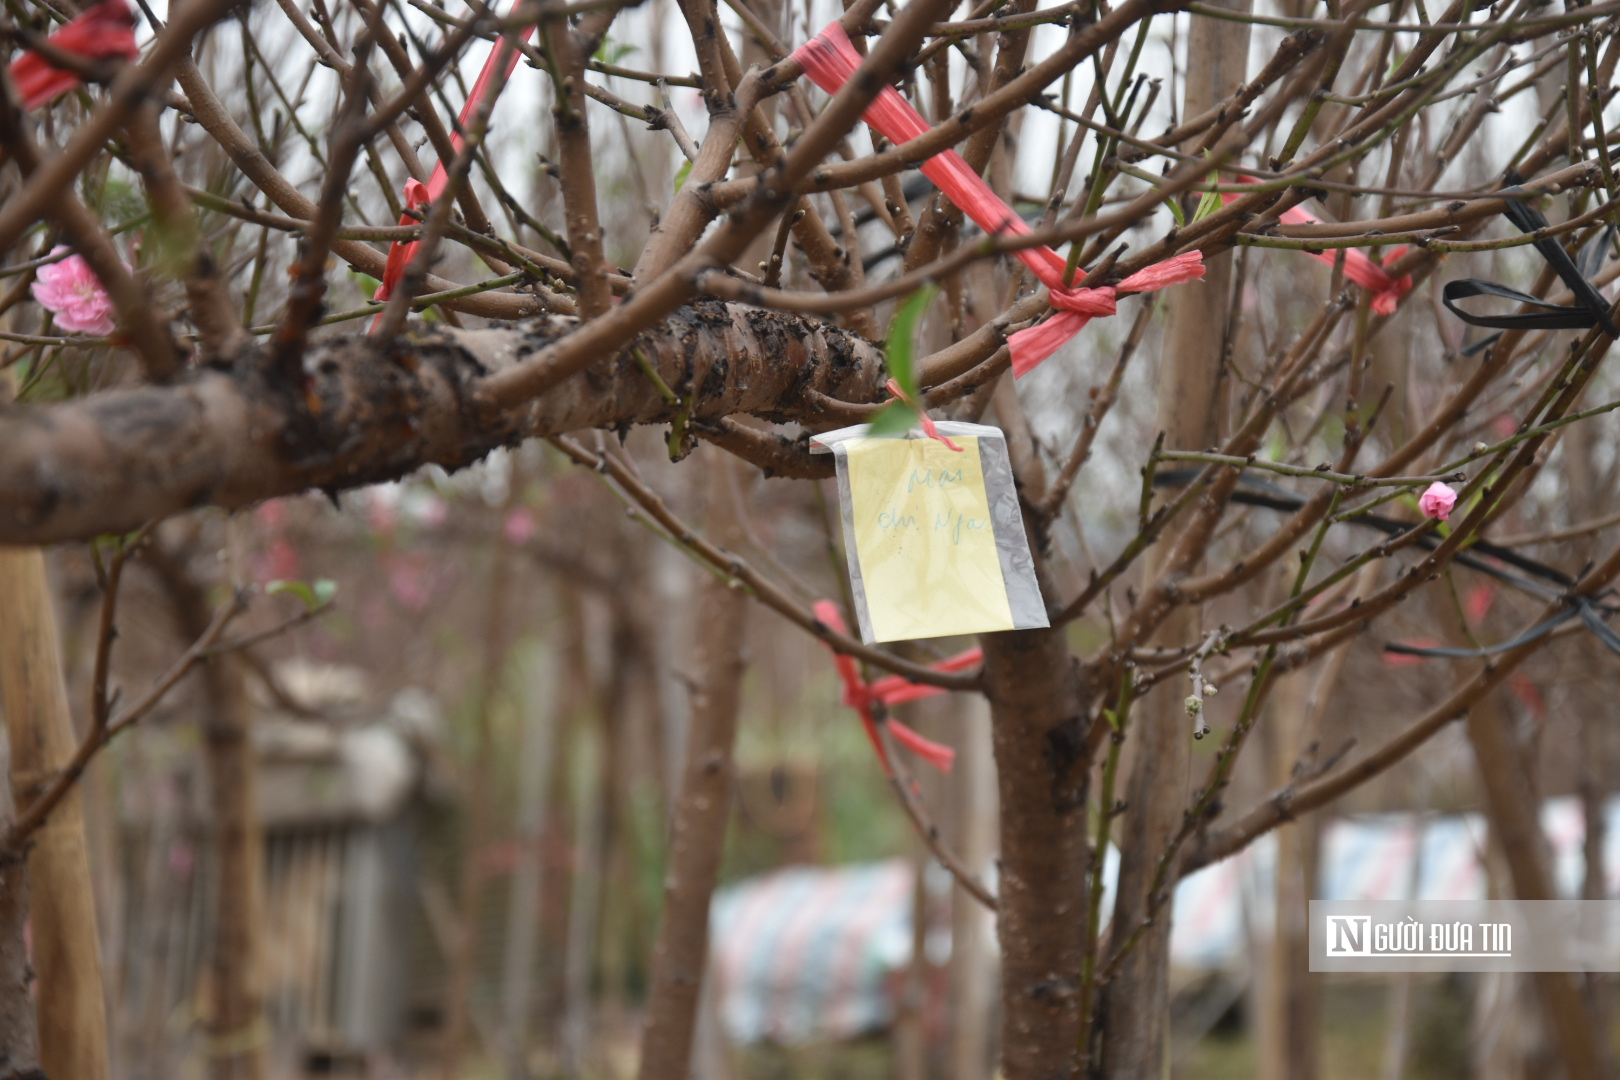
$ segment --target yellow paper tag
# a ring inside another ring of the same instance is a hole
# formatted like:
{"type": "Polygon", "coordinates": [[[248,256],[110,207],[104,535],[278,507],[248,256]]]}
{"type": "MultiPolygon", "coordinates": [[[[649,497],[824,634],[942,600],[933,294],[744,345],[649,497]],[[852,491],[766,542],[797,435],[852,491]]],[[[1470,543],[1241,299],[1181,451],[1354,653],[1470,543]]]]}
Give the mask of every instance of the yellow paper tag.
{"type": "Polygon", "coordinates": [[[847,468],[851,502],[851,523],[874,641],[889,641],[1006,630],[1014,628],[989,508],[977,437],[955,437],[963,452],[952,452],[936,440],[919,438],[857,438],[847,444],[847,468]]]}

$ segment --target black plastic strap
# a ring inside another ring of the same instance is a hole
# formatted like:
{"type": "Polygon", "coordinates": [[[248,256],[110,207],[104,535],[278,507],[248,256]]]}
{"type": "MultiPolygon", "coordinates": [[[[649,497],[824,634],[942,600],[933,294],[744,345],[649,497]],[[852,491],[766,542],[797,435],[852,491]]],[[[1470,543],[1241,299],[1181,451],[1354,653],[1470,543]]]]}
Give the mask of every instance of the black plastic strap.
{"type": "Polygon", "coordinates": [[[1436,646],[1422,646],[1400,643],[1386,643],[1382,649],[1388,653],[1433,658],[1481,658],[1499,654],[1544,637],[1560,625],[1576,616],[1578,609],[1571,607],[1563,610],[1510,640],[1496,645],[1479,648],[1467,648],[1436,646]]]}
{"type": "MultiPolygon", "coordinates": [[[[1531,243],[1574,295],[1578,303],[1570,306],[1553,305],[1515,289],[1481,279],[1461,279],[1447,283],[1442,294],[1443,303],[1457,317],[1470,325],[1499,329],[1587,329],[1600,325],[1611,336],[1620,337],[1620,331],[1608,316],[1609,304],[1585,276],[1600,266],[1605,243],[1600,241],[1592,268],[1584,273],[1554,237],[1543,237],[1531,243]],[[1517,302],[1540,310],[1508,315],[1476,315],[1462,310],[1455,301],[1479,296],[1492,296],[1517,302]]],[[[1507,177],[1513,185],[1500,193],[1507,197],[1503,213],[1521,232],[1529,234],[1550,227],[1547,218],[1527,202],[1511,196],[1524,194],[1521,178],[1511,172],[1507,177]]]]}
{"type": "Polygon", "coordinates": [[[1571,597],[1573,606],[1566,608],[1514,638],[1500,644],[1476,649],[1436,646],[1422,646],[1399,643],[1386,643],[1383,650],[1388,653],[1431,658],[1446,658],[1457,659],[1489,657],[1540,639],[1578,614],[1585,627],[1610,651],[1620,656],[1620,636],[1605,623],[1603,614],[1588,596],[1571,597]]]}
{"type": "Polygon", "coordinates": [[[1553,305],[1521,291],[1481,279],[1459,279],[1446,283],[1441,300],[1452,313],[1470,325],[1500,329],[1589,329],[1600,321],[1585,307],[1553,305]],[[1472,314],[1458,307],[1455,301],[1478,296],[1492,296],[1514,301],[1540,310],[1530,312],[1502,315],[1472,314]]]}

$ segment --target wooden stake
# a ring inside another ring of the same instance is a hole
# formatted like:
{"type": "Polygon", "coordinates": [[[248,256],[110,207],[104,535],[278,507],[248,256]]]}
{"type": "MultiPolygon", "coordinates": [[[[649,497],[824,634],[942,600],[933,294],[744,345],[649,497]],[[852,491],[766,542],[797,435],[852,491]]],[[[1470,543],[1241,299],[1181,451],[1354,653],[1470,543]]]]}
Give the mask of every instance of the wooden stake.
{"type": "MultiPolygon", "coordinates": [[[[98,930],[79,792],[68,793],[35,836],[27,860],[31,899],[32,962],[38,979],[36,1004],[39,1026],[40,1060],[46,1075],[67,1080],[107,1080],[107,1031],[98,930]]],[[[51,776],[71,759],[77,745],[61,667],[56,626],[41,549],[0,547],[0,704],[4,709],[11,750],[11,780],[19,810],[40,793],[51,776]]]]}

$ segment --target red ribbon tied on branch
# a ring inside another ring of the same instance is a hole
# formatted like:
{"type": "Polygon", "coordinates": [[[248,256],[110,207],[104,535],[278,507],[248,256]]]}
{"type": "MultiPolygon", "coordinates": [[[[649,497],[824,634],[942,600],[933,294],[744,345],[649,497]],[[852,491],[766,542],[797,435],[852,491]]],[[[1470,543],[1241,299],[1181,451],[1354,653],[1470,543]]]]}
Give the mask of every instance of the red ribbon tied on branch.
{"type": "MultiPolygon", "coordinates": [[[[954,749],[926,738],[892,717],[880,717],[877,710],[939,695],[946,692],[943,688],[916,683],[897,675],[886,676],[868,683],[862,680],[855,660],[850,656],[833,651],[835,666],[844,687],[842,702],[858,713],[886,776],[894,776],[891,760],[878,734],[878,723],[885,723],[896,741],[941,771],[949,773],[955,758],[954,749]]],[[[944,673],[964,670],[982,662],[982,650],[976,647],[931,665],[934,670],[944,673]]],[[[837,605],[821,599],[812,606],[816,617],[822,624],[839,633],[846,633],[846,628],[837,605]]]]}
{"type": "MultiPolygon", "coordinates": [[[[1402,297],[1413,288],[1413,280],[1409,274],[1396,279],[1359,249],[1347,248],[1344,252],[1344,273],[1347,278],[1372,294],[1370,306],[1373,312],[1383,317],[1394,314],[1402,297]]],[[[1320,220],[1301,207],[1296,206],[1280,214],[1279,220],[1286,224],[1317,224],[1320,220]]],[[[1330,266],[1335,266],[1338,260],[1336,251],[1305,252],[1311,257],[1330,266]]],[[[1387,258],[1393,260],[1406,250],[1405,244],[1389,247],[1387,258]]],[[[1229,203],[1242,197],[1239,193],[1227,193],[1222,196],[1223,203],[1229,203]]],[[[1239,177],[1242,182],[1259,182],[1250,177],[1239,177]]]]}
{"type": "MultiPolygon", "coordinates": [[[[510,77],[519,59],[519,51],[498,40],[493,46],[460,114],[457,129],[452,131],[450,137],[453,150],[458,154],[465,144],[462,135],[487,93],[498,67],[504,66],[503,77],[510,77]]],[[[402,226],[417,225],[420,219],[411,211],[423,212],[446,191],[448,184],[447,162],[440,160],[425,184],[413,178],[406,181],[403,191],[404,208],[398,223],[402,226]]],[[[395,241],[390,246],[383,279],[372,299],[380,304],[390,298],[419,247],[420,241],[395,241]]],[[[532,23],[523,28],[521,37],[528,42],[536,26],[532,23]]],[[[380,313],[373,321],[373,330],[381,317],[380,313]]]]}
{"type": "MultiPolygon", "coordinates": [[[[103,0],[50,34],[46,40],[57,49],[93,60],[120,58],[132,61],[139,56],[134,33],[135,19],[125,0],[103,0]]],[[[82,79],[75,73],[55,66],[37,52],[27,51],[11,63],[8,73],[23,99],[23,108],[30,110],[46,104],[58,96],[80,85],[82,79]]]]}
{"type": "MultiPolygon", "coordinates": [[[[1092,318],[1115,315],[1117,294],[1153,291],[1203,277],[1205,272],[1200,251],[1190,251],[1144,269],[1113,286],[1078,288],[1065,286],[1066,260],[1045,246],[1020,249],[1013,253],[1048,288],[1054,317],[1010,336],[1011,368],[1020,377],[1040,364],[1084,328],[1092,318]]],[[[919,170],[989,235],[1027,235],[1031,229],[954,150],[947,150],[922,163],[919,170]]],[[[840,90],[864,60],[836,21],[793,53],[792,57],[818,86],[831,95],[840,90]]],[[[863,115],[868,124],[898,146],[927,133],[931,127],[893,87],[885,86],[863,115]]]]}

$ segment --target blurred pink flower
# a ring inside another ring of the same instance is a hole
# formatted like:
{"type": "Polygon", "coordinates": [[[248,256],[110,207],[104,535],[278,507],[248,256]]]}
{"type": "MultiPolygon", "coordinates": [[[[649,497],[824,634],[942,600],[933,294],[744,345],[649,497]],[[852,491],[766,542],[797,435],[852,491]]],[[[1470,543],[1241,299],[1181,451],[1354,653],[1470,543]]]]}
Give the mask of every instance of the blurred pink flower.
{"type": "Polygon", "coordinates": [[[420,613],[426,609],[432,599],[435,583],[430,561],[426,555],[421,553],[391,553],[382,560],[390,592],[399,605],[414,613],[420,613]]]}
{"type": "Polygon", "coordinates": [[[1464,607],[1467,618],[1471,624],[1479,623],[1485,618],[1493,605],[1497,590],[1495,584],[1489,581],[1477,583],[1465,596],[1464,607]]]}
{"type": "Polygon", "coordinates": [[[1420,509],[1426,516],[1436,518],[1442,521],[1448,520],[1457,498],[1455,490],[1445,483],[1436,481],[1421,496],[1419,502],[1420,509]]]}
{"type": "MultiPolygon", "coordinates": [[[[35,300],[54,314],[57,325],[70,332],[107,335],[115,331],[116,325],[112,317],[113,304],[104,287],[82,257],[76,254],[39,268],[32,290],[35,300]]],[[[52,252],[53,256],[65,251],[67,247],[58,245],[52,252]]]]}
{"type": "Polygon", "coordinates": [[[513,546],[520,546],[526,543],[536,532],[536,523],[534,515],[529,510],[520,508],[511,511],[506,517],[504,523],[504,532],[507,539],[513,546]]]}
{"type": "Polygon", "coordinates": [[[271,541],[265,556],[266,581],[279,580],[295,580],[300,576],[301,562],[297,550],[291,542],[284,537],[277,537],[271,541]]]}
{"type": "Polygon", "coordinates": [[[278,531],[284,523],[286,515],[286,505],[285,500],[278,498],[266,500],[255,509],[255,516],[258,522],[267,530],[273,532],[278,531]]]}

